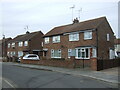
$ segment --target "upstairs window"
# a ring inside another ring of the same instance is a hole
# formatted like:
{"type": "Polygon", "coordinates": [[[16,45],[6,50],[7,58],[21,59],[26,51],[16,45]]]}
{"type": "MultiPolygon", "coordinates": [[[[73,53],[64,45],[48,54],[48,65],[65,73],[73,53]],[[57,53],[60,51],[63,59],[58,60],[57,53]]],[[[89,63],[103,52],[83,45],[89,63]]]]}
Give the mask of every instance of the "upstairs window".
{"type": "Polygon", "coordinates": [[[110,36],[111,35],[107,34],[107,41],[110,41],[110,36]]]}
{"type": "Polygon", "coordinates": [[[73,33],[69,35],[69,41],[78,41],[79,39],[79,33],[73,33]]]}
{"type": "Polygon", "coordinates": [[[28,41],[25,41],[24,44],[24,46],[28,46],[28,41]]]}
{"type": "Polygon", "coordinates": [[[23,45],[23,42],[19,42],[18,45],[20,47],[24,46],[23,45]]]}
{"type": "Polygon", "coordinates": [[[12,43],[12,47],[15,47],[15,43],[12,43]]]}
{"type": "Polygon", "coordinates": [[[9,43],[8,43],[8,47],[9,49],[11,44],[9,43]]]}
{"type": "Polygon", "coordinates": [[[53,43],[56,43],[60,42],[60,36],[53,36],[53,43]]]}
{"type": "Polygon", "coordinates": [[[49,37],[45,37],[44,39],[44,43],[47,44],[49,43],[49,37]]]}
{"type": "Polygon", "coordinates": [[[84,32],[84,40],[92,39],[92,32],[91,31],[88,31],[84,32]]]}

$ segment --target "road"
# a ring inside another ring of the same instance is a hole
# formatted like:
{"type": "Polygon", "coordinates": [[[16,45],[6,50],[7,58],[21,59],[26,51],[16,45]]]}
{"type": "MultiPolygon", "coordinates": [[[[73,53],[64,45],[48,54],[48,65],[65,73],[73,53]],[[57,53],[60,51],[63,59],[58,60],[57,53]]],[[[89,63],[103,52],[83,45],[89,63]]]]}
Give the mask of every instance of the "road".
{"type": "Polygon", "coordinates": [[[112,84],[101,81],[86,77],[80,76],[75,76],[67,74],[59,73],[61,72],[56,72],[41,70],[26,68],[16,66],[9,64],[4,63],[2,66],[2,74],[3,80],[2,87],[5,88],[113,88],[117,87],[113,85],[112,84]]]}

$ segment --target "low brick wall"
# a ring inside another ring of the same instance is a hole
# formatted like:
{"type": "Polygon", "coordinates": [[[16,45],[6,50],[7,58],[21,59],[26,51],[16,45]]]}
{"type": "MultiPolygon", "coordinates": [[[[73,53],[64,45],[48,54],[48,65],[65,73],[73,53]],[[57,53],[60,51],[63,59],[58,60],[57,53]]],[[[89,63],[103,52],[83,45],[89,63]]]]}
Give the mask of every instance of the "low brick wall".
{"type": "Polygon", "coordinates": [[[73,61],[67,61],[53,60],[21,60],[21,63],[28,64],[36,64],[50,66],[61,67],[74,68],[73,61]]]}
{"type": "Polygon", "coordinates": [[[41,65],[50,66],[61,67],[72,68],[83,67],[83,63],[84,65],[84,67],[90,67],[90,60],[84,60],[84,63],[83,60],[77,60],[73,59],[65,60],[56,60],[52,59],[54,60],[21,60],[21,63],[28,64],[36,64],[41,65]]]}

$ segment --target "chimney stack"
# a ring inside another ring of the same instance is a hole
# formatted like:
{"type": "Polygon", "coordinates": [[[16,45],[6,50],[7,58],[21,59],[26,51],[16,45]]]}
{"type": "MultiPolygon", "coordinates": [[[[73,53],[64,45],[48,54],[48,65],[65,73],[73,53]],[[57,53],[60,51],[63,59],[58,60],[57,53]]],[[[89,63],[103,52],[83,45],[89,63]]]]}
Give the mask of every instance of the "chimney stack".
{"type": "Polygon", "coordinates": [[[26,34],[29,34],[31,32],[27,31],[26,34]]]}
{"type": "Polygon", "coordinates": [[[79,23],[79,22],[78,18],[77,18],[73,20],[73,24],[78,23],[79,23]]]}

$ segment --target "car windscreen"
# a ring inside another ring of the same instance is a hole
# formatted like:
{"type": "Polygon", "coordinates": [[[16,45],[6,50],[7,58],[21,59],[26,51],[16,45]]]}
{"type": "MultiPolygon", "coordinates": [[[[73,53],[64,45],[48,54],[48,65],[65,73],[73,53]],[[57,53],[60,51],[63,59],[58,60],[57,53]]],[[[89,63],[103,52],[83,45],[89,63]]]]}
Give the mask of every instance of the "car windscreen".
{"type": "Polygon", "coordinates": [[[32,55],[28,56],[29,58],[32,57],[38,57],[35,55],[32,55]]]}

